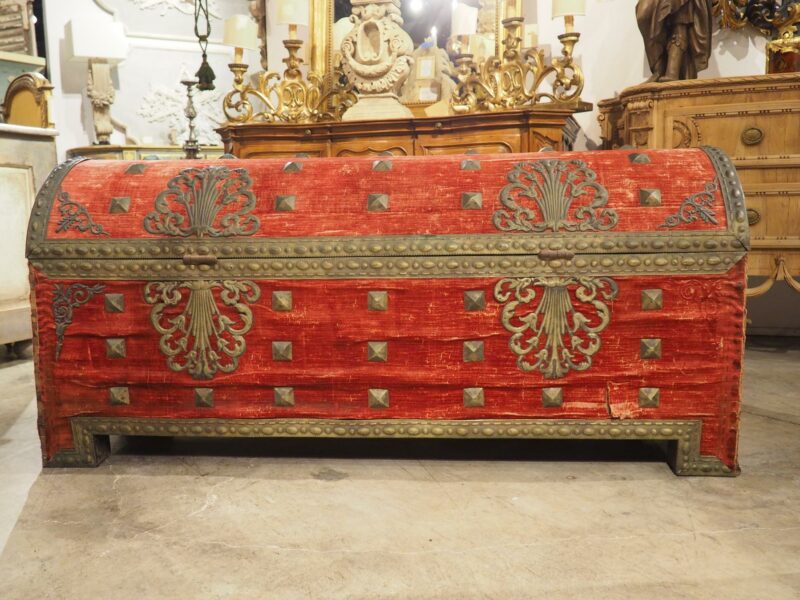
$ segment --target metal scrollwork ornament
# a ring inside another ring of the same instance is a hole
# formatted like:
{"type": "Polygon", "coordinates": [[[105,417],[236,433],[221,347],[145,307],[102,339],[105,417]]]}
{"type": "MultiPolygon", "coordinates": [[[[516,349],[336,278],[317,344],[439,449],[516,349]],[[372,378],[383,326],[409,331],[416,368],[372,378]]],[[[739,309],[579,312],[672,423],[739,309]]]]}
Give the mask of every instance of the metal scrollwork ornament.
{"type": "Polygon", "coordinates": [[[161,336],[159,345],[170,369],[177,372],[186,371],[193,379],[211,379],[219,372],[228,373],[237,369],[239,358],[246,350],[245,336],[253,325],[253,315],[249,306],[260,298],[260,289],[254,282],[245,280],[229,281],[210,281],[198,280],[185,282],[155,282],[146,284],[144,293],[145,301],[153,306],[151,313],[151,323],[161,336]],[[189,294],[184,302],[184,291],[189,294]]]}
{"type": "Polygon", "coordinates": [[[694,194],[684,199],[677,213],[668,216],[659,228],[671,228],[676,227],[682,224],[688,224],[700,221],[707,223],[714,224],[718,223],[715,212],[713,207],[716,193],[719,191],[719,183],[717,179],[712,182],[706,183],[703,191],[694,194]]]}
{"type": "Polygon", "coordinates": [[[101,224],[94,222],[85,206],[71,199],[69,193],[60,190],[58,194],[59,212],[61,217],[56,226],[55,233],[61,233],[73,229],[82,232],[88,232],[95,235],[109,236],[110,235],[101,224]]]}
{"type": "Polygon", "coordinates": [[[52,305],[53,318],[55,323],[56,340],[55,359],[59,359],[67,327],[73,322],[73,310],[85,304],[106,288],[101,284],[89,285],[76,283],[67,285],[63,284],[55,284],[52,305]]]}
{"type": "Polygon", "coordinates": [[[161,192],[155,202],[156,210],[145,216],[144,227],[149,233],[173,236],[221,237],[254,235],[260,225],[259,219],[250,213],[255,207],[256,200],[252,188],[252,180],[244,168],[231,169],[219,166],[186,169],[168,182],[167,189],[161,192]]]}
{"type": "Polygon", "coordinates": [[[602,231],[612,229],[618,223],[618,216],[614,210],[606,207],[608,200],[608,191],[597,179],[596,173],[580,160],[543,159],[538,161],[517,163],[508,176],[509,184],[501,191],[500,200],[504,208],[495,212],[493,216],[494,226],[503,231],[542,232],[546,230],[587,231],[602,231]]]}
{"type": "Polygon", "coordinates": [[[611,311],[608,303],[617,297],[618,285],[609,277],[549,276],[543,277],[509,278],[500,280],[495,286],[494,299],[504,305],[501,315],[502,326],[512,334],[509,343],[510,350],[516,355],[518,368],[527,372],[538,371],[547,379],[562,378],[571,371],[584,371],[588,369],[601,346],[600,334],[610,323],[611,311]]]}

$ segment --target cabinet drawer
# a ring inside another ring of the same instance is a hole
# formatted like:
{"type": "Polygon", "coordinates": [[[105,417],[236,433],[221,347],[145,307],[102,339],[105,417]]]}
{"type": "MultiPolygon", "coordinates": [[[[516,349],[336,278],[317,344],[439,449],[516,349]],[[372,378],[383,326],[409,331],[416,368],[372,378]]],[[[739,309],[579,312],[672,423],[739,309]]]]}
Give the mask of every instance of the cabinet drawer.
{"type": "Polygon", "coordinates": [[[390,137],[382,138],[364,138],[340,141],[333,142],[331,155],[335,157],[376,156],[384,154],[389,154],[393,156],[410,156],[414,154],[413,142],[410,136],[404,136],[401,138],[394,138],[390,137]]]}
{"type": "Polygon", "coordinates": [[[520,130],[516,129],[507,130],[495,130],[487,133],[462,135],[432,134],[420,135],[417,144],[417,155],[431,155],[476,153],[483,154],[523,152],[520,130]]]}
{"type": "Polygon", "coordinates": [[[758,156],[796,154],[800,153],[800,136],[796,135],[800,119],[800,102],[795,106],[788,106],[769,108],[762,110],[732,110],[733,107],[705,107],[704,112],[695,112],[690,115],[668,115],[666,124],[672,131],[673,147],[684,147],[711,144],[720,148],[733,157],[754,157],[758,156]]]}

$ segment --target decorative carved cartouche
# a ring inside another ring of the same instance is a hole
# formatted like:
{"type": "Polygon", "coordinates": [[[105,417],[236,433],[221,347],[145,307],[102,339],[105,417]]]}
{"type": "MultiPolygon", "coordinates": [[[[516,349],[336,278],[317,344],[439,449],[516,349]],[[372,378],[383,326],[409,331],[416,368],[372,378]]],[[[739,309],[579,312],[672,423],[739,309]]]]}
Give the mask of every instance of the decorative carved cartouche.
{"type": "Polygon", "coordinates": [[[411,111],[399,102],[398,97],[401,88],[411,72],[413,45],[411,37],[404,31],[399,0],[352,0],[352,16],[353,28],[342,42],[342,68],[348,80],[357,90],[358,102],[342,116],[345,121],[384,118],[407,118],[412,116],[411,111]]]}

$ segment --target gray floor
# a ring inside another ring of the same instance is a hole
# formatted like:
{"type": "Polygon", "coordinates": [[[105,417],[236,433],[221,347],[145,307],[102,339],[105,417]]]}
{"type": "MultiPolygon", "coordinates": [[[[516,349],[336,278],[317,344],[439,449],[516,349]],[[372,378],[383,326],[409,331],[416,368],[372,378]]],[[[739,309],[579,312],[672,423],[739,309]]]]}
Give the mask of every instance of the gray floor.
{"type": "Polygon", "coordinates": [[[578,446],[493,442],[473,444],[437,442],[398,444],[227,443],[221,444],[127,442],[98,470],[40,470],[31,362],[0,362],[0,549],[0,599],[137,598],[654,598],[797,599],[800,592],[800,345],[772,347],[756,340],[747,350],[741,449],[742,476],[735,479],[676,478],[651,447],[621,444],[578,446]],[[618,460],[634,452],[636,462],[618,460]]]}

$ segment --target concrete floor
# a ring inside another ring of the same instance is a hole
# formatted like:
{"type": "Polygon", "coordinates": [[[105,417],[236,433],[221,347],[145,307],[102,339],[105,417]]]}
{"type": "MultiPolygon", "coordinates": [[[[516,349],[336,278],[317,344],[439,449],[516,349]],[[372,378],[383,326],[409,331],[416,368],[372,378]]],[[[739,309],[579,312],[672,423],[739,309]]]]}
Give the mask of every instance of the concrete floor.
{"type": "Polygon", "coordinates": [[[306,442],[127,442],[98,470],[40,470],[31,361],[0,362],[0,550],[0,599],[145,598],[502,598],[683,598],[800,599],[800,344],[751,340],[747,353],[741,445],[742,476],[734,479],[676,478],[652,447],[636,444],[577,445],[505,442],[436,442],[326,444],[306,442]],[[618,460],[633,453],[636,461],[618,460]]]}

